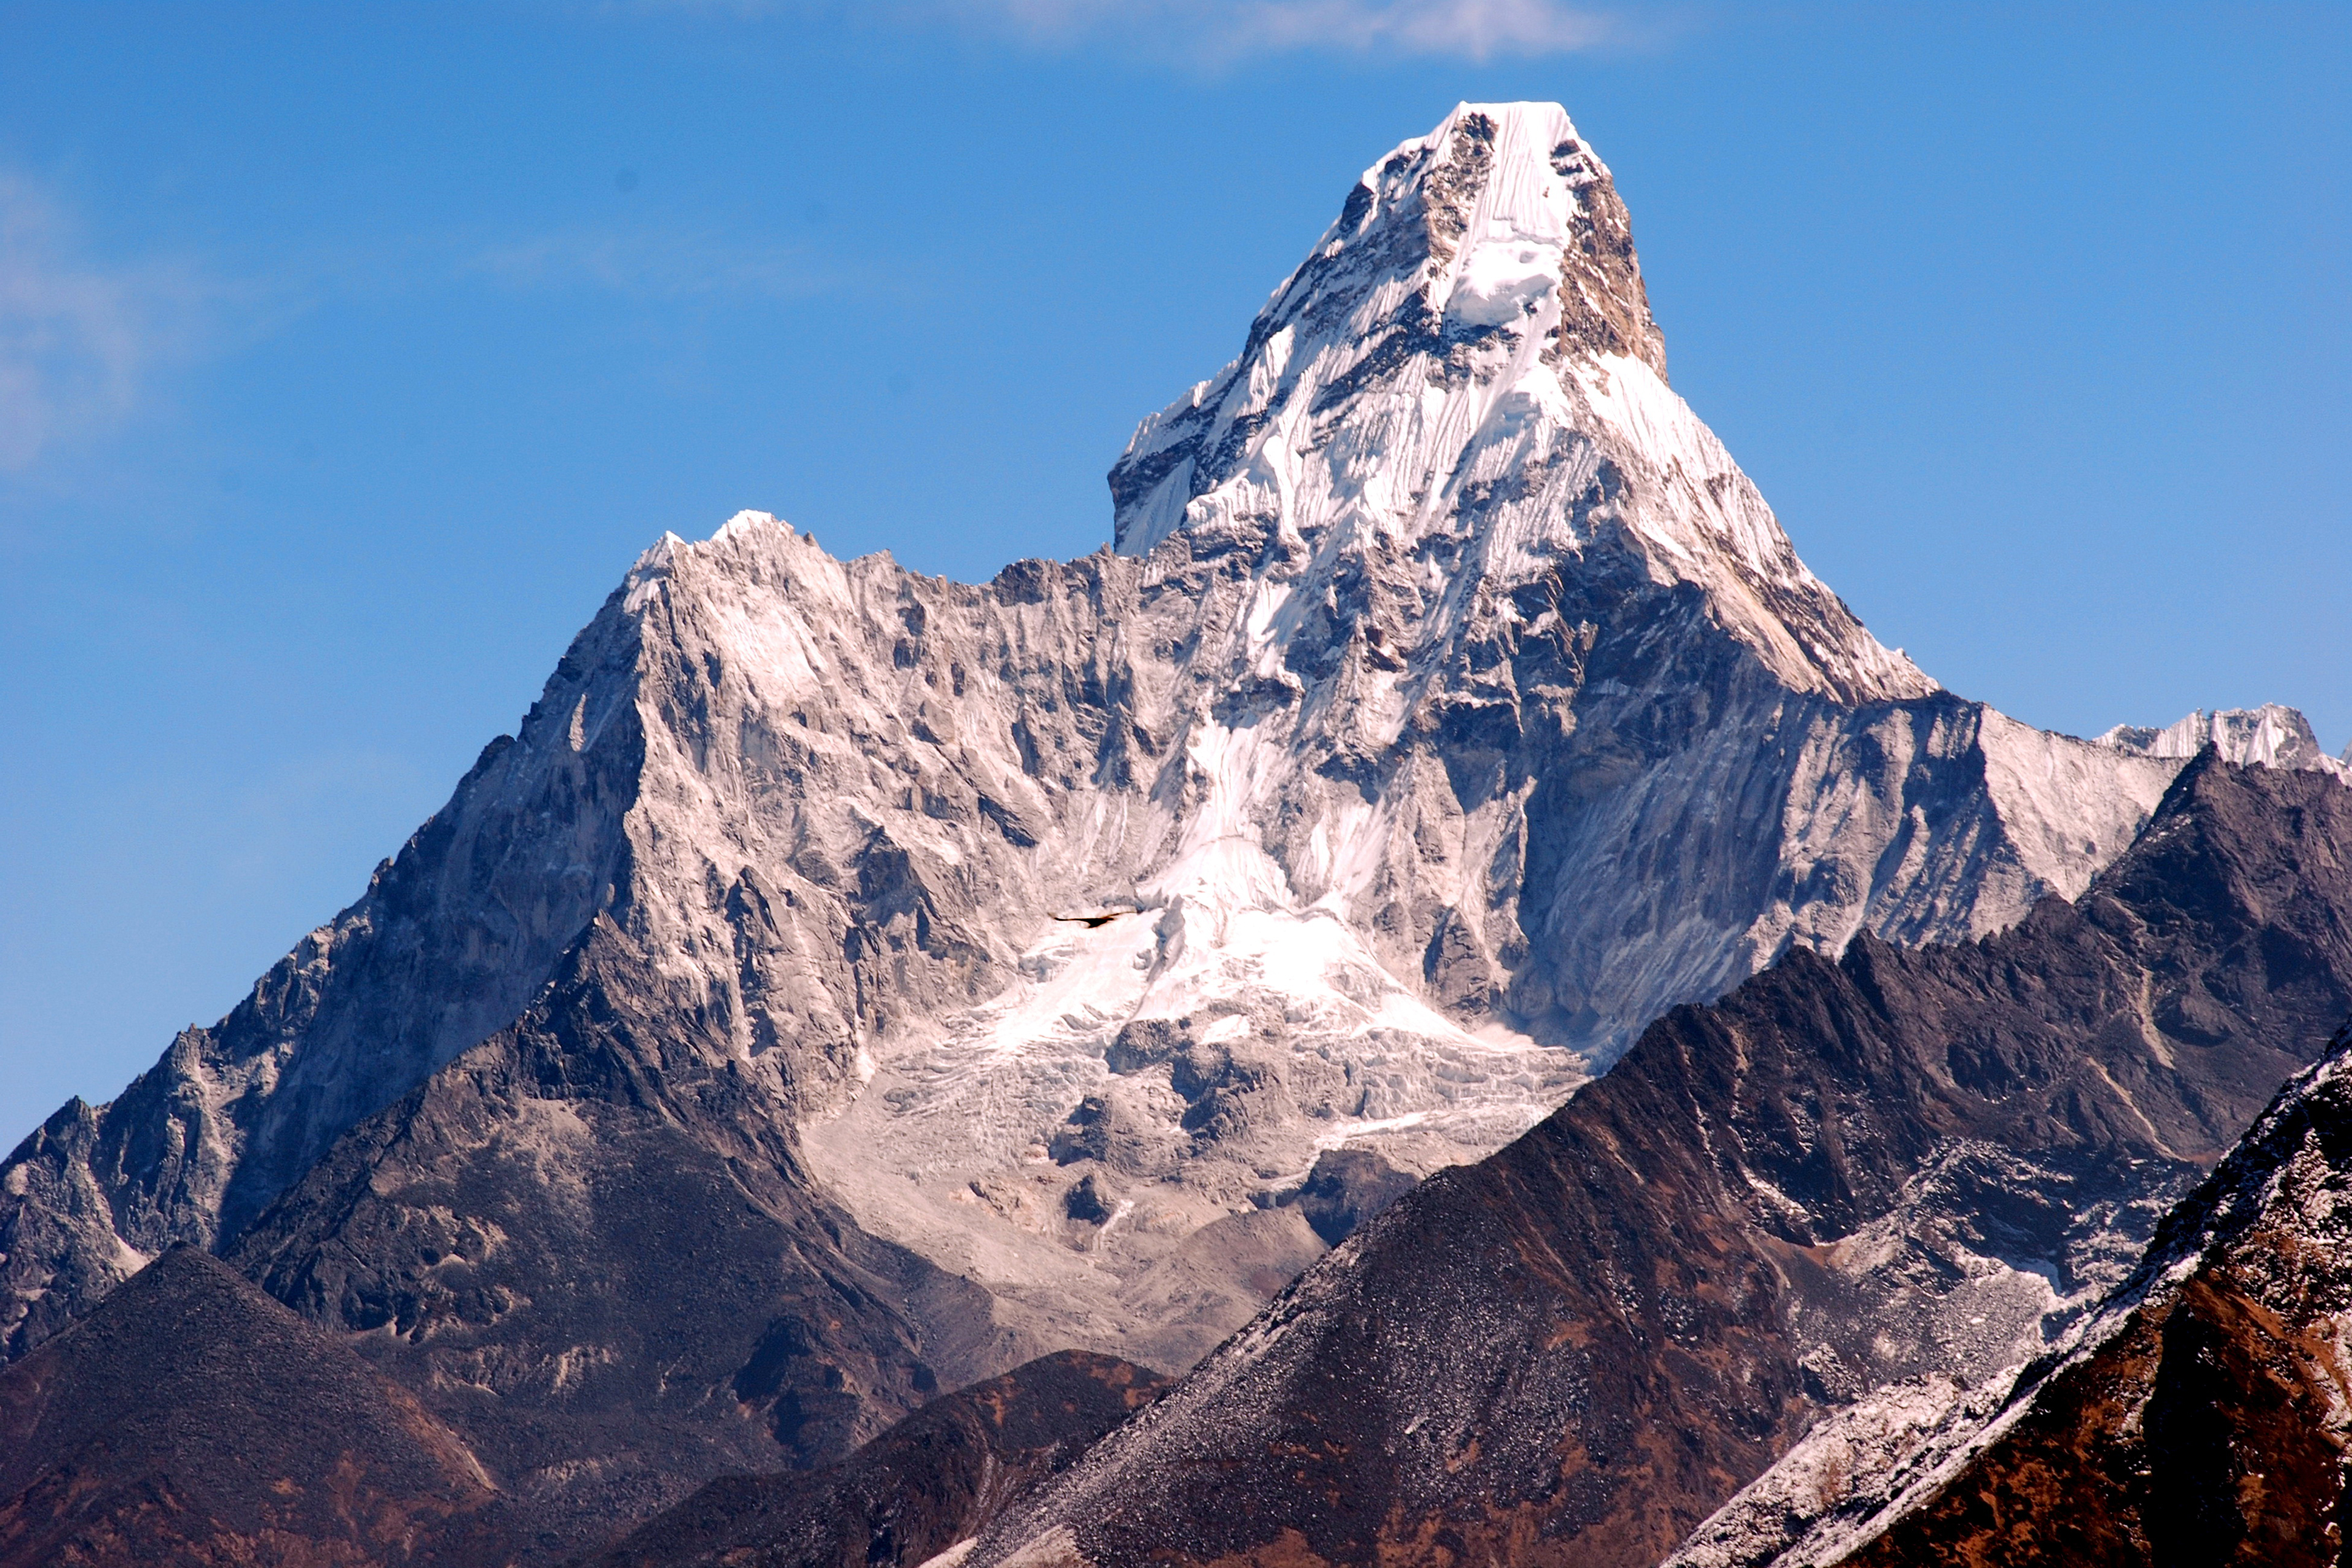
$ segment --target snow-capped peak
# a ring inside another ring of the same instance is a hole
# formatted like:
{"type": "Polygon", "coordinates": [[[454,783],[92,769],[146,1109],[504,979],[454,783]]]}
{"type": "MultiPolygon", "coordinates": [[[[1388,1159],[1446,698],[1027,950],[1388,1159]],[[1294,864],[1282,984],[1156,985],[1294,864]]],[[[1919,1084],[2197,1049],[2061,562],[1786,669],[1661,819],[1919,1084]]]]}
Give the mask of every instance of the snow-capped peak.
{"type": "Polygon", "coordinates": [[[1918,696],[1936,686],[1906,658],[1879,645],[1803,565],[1752,485],[1664,379],[1664,346],[1649,310],[1626,214],[1607,170],[1557,104],[1461,105],[1427,136],[1404,143],[1362,174],[1336,222],[1258,315],[1239,359],[1141,425],[1110,476],[1118,550],[1140,556],[1181,533],[1194,556],[1248,551],[1268,583],[1290,584],[1378,557],[1426,591],[1424,632],[1443,635],[1480,587],[1500,592],[1549,577],[1622,582],[1622,564],[1650,583],[1702,588],[1714,620],[1752,648],[1784,684],[1857,701],[1918,696]]]}

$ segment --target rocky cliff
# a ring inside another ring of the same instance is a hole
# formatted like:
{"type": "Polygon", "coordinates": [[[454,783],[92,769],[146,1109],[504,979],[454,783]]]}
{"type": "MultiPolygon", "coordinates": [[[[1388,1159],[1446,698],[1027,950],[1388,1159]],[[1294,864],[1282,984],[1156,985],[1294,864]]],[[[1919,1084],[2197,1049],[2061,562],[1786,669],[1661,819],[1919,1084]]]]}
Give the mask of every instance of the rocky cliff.
{"type": "Polygon", "coordinates": [[[2337,1563],[2342,1558],[2346,1457],[2352,1437],[2346,1336],[2352,1324],[2352,1256],[2344,1219],[2352,1186],[2352,1029],[2317,1065],[2296,1078],[2210,1179],[2167,1218],[2140,1267],[2053,1353],[1954,1398],[1910,1390],[1918,1412],[1907,1422],[1873,1417],[1875,1443],[1851,1420],[1817,1434],[1708,1522],[1675,1562],[1679,1568],[1770,1563],[1783,1568],[1952,1563],[2337,1563]]]}

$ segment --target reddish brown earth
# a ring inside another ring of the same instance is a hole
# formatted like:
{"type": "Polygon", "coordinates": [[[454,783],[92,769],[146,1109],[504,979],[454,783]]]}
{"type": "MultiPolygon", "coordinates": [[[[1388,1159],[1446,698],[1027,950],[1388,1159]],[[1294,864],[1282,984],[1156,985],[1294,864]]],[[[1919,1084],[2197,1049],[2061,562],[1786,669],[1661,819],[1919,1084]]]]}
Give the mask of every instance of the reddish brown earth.
{"type": "Polygon", "coordinates": [[[331,1568],[369,1564],[499,1564],[511,1559],[496,1492],[461,1441],[332,1335],[306,1323],[205,1253],[184,1246],[163,1255],[111,1294],[91,1315],[0,1374],[0,1568],[108,1568],[171,1563],[331,1568]]]}

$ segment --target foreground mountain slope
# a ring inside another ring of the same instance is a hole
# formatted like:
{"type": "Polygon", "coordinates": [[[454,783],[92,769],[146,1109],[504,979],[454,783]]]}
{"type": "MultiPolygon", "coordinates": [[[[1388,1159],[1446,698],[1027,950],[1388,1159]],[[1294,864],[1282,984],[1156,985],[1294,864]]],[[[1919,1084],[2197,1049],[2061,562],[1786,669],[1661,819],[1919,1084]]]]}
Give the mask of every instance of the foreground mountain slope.
{"type": "Polygon", "coordinates": [[[2345,1343],[2352,1323],[2352,1247],[2345,1228],[2352,1194],[2352,1030],[2346,1031],[2323,1061],[2295,1080],[2201,1188],[2168,1218],[2143,1263],[2061,1351],[1987,1389],[1851,1485],[1815,1490],[1811,1507],[1791,1511],[1767,1498],[1779,1469],[1725,1510],[1678,1560],[1691,1564],[1880,1565],[1969,1563],[2337,1563],[2344,1547],[2345,1458],[2352,1442],[2352,1371],[2345,1343]]]}
{"type": "Polygon", "coordinates": [[[2142,841],[2073,904],[2051,900],[2016,929],[1966,946],[1906,952],[1864,937],[1835,963],[1800,950],[1709,1009],[1681,1009],[1654,1026],[1617,1069],[1497,1155],[1426,1181],[1325,1262],[1026,1511],[992,1530],[968,1561],[1036,1563],[1653,1563],[1829,1409],[1891,1379],[1931,1373],[1979,1378],[2030,1354],[2126,1272],[2164,1209],[2231,1142],[2352,1006],[2352,792],[2323,774],[2232,768],[2209,754],[2182,775],[2142,841]]]}
{"type": "Polygon", "coordinates": [[[507,1560],[515,1544],[501,1527],[499,1493],[466,1446],[332,1336],[303,1322],[201,1250],[182,1247],[148,1266],[93,1315],[0,1375],[0,1564],[19,1568],[184,1563],[307,1565],[446,1563],[483,1567],[507,1560]]]}
{"type": "Polygon", "coordinates": [[[721,1477],[592,1560],[593,1568],[915,1568],[977,1531],[1160,1392],[1165,1381],[1129,1364],[1080,1352],[1063,1352],[933,1401],[835,1466],[816,1472],[721,1477]]]}

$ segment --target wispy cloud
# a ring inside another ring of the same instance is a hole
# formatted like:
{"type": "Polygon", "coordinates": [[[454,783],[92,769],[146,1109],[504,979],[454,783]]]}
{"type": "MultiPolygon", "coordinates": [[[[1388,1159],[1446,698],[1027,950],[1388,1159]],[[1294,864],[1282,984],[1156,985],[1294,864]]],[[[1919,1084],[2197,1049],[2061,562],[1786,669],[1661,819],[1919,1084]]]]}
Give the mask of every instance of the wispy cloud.
{"type": "Polygon", "coordinates": [[[1307,50],[1432,55],[1483,60],[1500,56],[1556,54],[1586,49],[1612,39],[1619,26],[1603,13],[1547,0],[938,0],[923,7],[971,24],[1006,26],[1041,43],[1078,43],[1103,39],[1179,42],[1211,58],[1232,59],[1255,53],[1307,50]]]}
{"type": "Polygon", "coordinates": [[[1482,61],[1502,57],[1557,55],[1628,41],[1654,30],[1654,24],[1633,25],[1623,12],[1549,0],[868,0],[845,5],[836,0],[622,0],[616,10],[694,10],[750,17],[784,15],[843,16],[870,25],[993,34],[1051,48],[1102,44],[1174,52],[1182,62],[1228,64],[1255,55],[1301,52],[1437,56],[1482,61]]]}
{"type": "Polygon", "coordinates": [[[294,250],[241,274],[207,259],[104,257],[86,242],[67,204],[40,182],[0,169],[0,476],[48,470],[59,454],[120,429],[149,405],[164,401],[173,373],[266,337],[290,319],[338,298],[399,293],[439,280],[475,277],[524,289],[592,288],[665,301],[703,298],[803,298],[867,286],[894,276],[887,265],[806,247],[752,243],[734,235],[684,227],[584,225],[520,236],[429,235],[294,250]]]}
{"type": "Polygon", "coordinates": [[[35,183],[22,176],[0,171],[0,472],[24,472],[52,447],[115,425],[133,412],[157,367],[185,353],[200,332],[207,288],[185,266],[170,263],[112,265],[87,256],[59,204],[35,183]]]}
{"type": "Polygon", "coordinates": [[[849,272],[810,251],[793,247],[749,246],[724,235],[652,228],[578,227],[488,246],[460,266],[461,271],[526,287],[584,287],[667,298],[745,295],[795,298],[829,291],[853,280],[849,272]]]}

